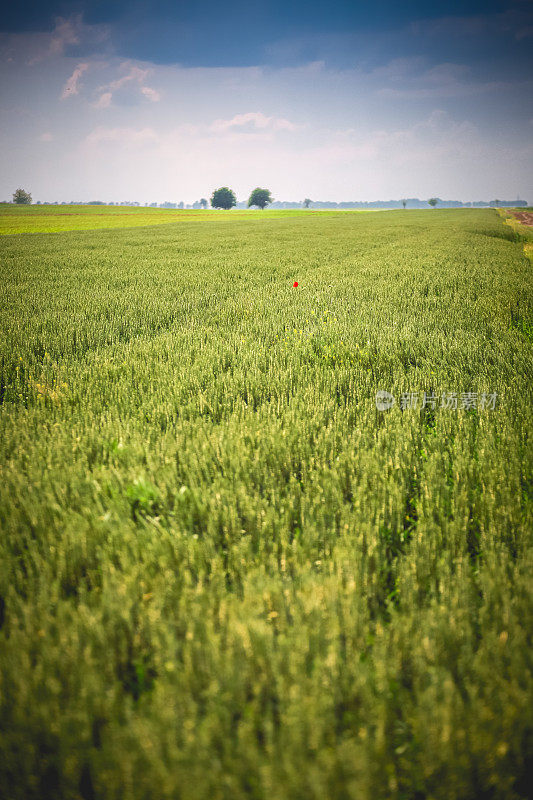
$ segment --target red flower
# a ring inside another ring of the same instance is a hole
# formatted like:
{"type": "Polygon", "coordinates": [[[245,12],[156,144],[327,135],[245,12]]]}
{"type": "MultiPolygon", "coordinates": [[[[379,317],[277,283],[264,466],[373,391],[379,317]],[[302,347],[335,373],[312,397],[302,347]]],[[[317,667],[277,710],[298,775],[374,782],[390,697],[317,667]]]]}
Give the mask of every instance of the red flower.
{"type": "Polygon", "coordinates": [[[293,288],[297,288],[298,287],[298,283],[296,280],[293,284],[293,288]]]}

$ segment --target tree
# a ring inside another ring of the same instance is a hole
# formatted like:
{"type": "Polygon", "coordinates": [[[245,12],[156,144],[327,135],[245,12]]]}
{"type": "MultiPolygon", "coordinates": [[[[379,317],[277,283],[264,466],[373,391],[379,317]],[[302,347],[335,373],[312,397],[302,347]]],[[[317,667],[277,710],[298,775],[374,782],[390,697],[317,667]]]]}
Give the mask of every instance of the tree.
{"type": "Polygon", "coordinates": [[[13,193],[13,203],[18,204],[31,204],[32,200],[31,194],[27,192],[24,189],[20,188],[13,193]]]}
{"type": "Polygon", "coordinates": [[[206,198],[201,198],[199,202],[203,209],[206,209],[208,205],[208,202],[206,198]]]}
{"type": "Polygon", "coordinates": [[[223,187],[214,191],[211,200],[211,206],[214,208],[228,210],[236,205],[236,197],[233,191],[227,187],[223,187]]]}
{"type": "Polygon", "coordinates": [[[428,200],[428,204],[432,207],[435,208],[438,202],[438,198],[433,197],[428,200]]]}
{"type": "Polygon", "coordinates": [[[305,200],[304,198],[303,204],[306,209],[308,209],[312,201],[311,199],[307,198],[305,200]]]}
{"type": "Polygon", "coordinates": [[[249,198],[248,203],[248,207],[257,206],[263,210],[269,203],[272,203],[273,199],[269,190],[259,188],[255,188],[252,192],[249,198]]]}
{"type": "Polygon", "coordinates": [[[402,199],[401,201],[404,209],[405,209],[407,204],[407,200],[406,199],[402,199]]]}

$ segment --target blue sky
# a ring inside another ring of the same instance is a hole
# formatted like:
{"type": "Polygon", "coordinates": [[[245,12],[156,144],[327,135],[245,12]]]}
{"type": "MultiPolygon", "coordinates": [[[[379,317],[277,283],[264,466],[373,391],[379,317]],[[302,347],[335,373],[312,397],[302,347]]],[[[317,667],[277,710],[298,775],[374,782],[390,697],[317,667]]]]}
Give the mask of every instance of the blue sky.
{"type": "Polygon", "coordinates": [[[533,202],[533,15],[531,2],[364,2],[228,2],[127,2],[19,3],[4,11],[0,26],[0,61],[2,72],[0,198],[7,198],[21,184],[40,200],[83,200],[194,201],[222,183],[233,187],[242,200],[256,184],[269,187],[277,199],[369,200],[431,195],[464,200],[523,197],[533,202]]]}

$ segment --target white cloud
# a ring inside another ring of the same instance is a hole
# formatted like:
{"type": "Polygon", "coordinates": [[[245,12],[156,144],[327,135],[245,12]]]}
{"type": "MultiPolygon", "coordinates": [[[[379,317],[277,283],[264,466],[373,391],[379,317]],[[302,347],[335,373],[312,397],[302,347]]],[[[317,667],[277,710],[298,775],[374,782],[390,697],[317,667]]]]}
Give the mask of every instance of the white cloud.
{"type": "Polygon", "coordinates": [[[96,108],[108,108],[111,104],[112,96],[112,92],[103,92],[100,96],[97,102],[94,104],[96,108]]]}
{"type": "Polygon", "coordinates": [[[100,52],[109,51],[110,45],[110,31],[107,25],[89,25],[84,23],[81,13],[67,18],[58,17],[55,21],[55,27],[53,31],[44,33],[38,32],[7,34],[3,36],[5,49],[10,53],[9,58],[15,56],[19,59],[25,60],[31,66],[50,59],[58,59],[68,53],[69,48],[83,46],[88,52],[100,52]]]}
{"type": "Polygon", "coordinates": [[[161,95],[158,91],[154,89],[149,87],[143,86],[141,89],[141,93],[146,97],[153,102],[157,102],[161,100],[161,95]]]}
{"type": "Polygon", "coordinates": [[[133,146],[144,145],[148,143],[157,143],[161,137],[151,128],[144,128],[140,129],[130,128],[108,128],[101,126],[95,129],[85,138],[84,143],[90,146],[97,146],[105,142],[118,143],[125,146],[133,146]]]}
{"type": "Polygon", "coordinates": [[[455,63],[441,63],[425,69],[419,62],[415,70],[415,61],[408,69],[404,65],[396,72],[396,62],[392,62],[387,68],[380,68],[371,73],[375,78],[387,77],[387,85],[376,88],[378,96],[400,100],[405,99],[432,100],[448,98],[461,98],[515,89],[522,83],[526,95],[531,87],[531,82],[526,79],[510,82],[472,78],[470,69],[466,65],[455,63]]]}
{"type": "Polygon", "coordinates": [[[89,69],[89,63],[79,63],[72,74],[68,79],[64,87],[61,95],[61,99],[65,99],[79,93],[79,80],[84,72],[89,69]]]}
{"type": "Polygon", "coordinates": [[[285,130],[288,131],[295,131],[298,126],[286,119],[267,116],[260,112],[247,112],[249,113],[239,114],[228,120],[218,119],[213,122],[210,127],[213,132],[223,132],[238,128],[243,128],[264,130],[267,129],[277,131],[285,130]]]}
{"type": "Polygon", "coordinates": [[[50,55],[60,55],[64,53],[65,49],[68,45],[72,45],[79,44],[80,40],[80,31],[82,24],[81,14],[69,19],[58,18],[56,21],[56,27],[51,37],[49,51],[50,55]]]}
{"type": "MultiPolygon", "coordinates": [[[[86,137],[83,144],[90,149],[99,148],[104,154],[107,148],[120,145],[120,151],[134,152],[138,170],[144,169],[145,174],[164,164],[166,173],[191,184],[195,183],[195,174],[217,175],[220,181],[246,181],[245,177],[256,173],[259,184],[273,174],[283,183],[282,172],[299,176],[299,180],[315,181],[313,175],[316,163],[321,166],[315,179],[322,184],[326,175],[338,182],[342,175],[364,175],[368,193],[375,177],[386,185],[386,176],[392,172],[431,170],[437,162],[445,173],[448,166],[469,163],[475,149],[477,159],[490,158],[491,154],[479,145],[479,129],[467,120],[456,120],[444,111],[436,109],[423,119],[407,127],[367,130],[352,128],[334,130],[322,126],[309,133],[309,141],[299,139],[287,147],[277,145],[276,137],[265,138],[263,132],[268,129],[270,117],[259,112],[253,112],[253,120],[246,113],[222,122],[235,124],[219,127],[182,125],[170,130],[157,130],[152,127],[98,127],[86,137]],[[239,142],[238,153],[232,137],[220,136],[221,132],[231,131],[251,122],[259,127],[259,133],[244,136],[239,142]]],[[[107,150],[109,158],[115,159],[115,150],[107,150]]],[[[352,199],[364,199],[357,192],[352,199]]],[[[280,195],[279,189],[275,188],[276,196],[280,195]]]]}
{"type": "MultiPolygon", "coordinates": [[[[437,164],[445,165],[471,157],[475,151],[477,159],[483,155],[478,128],[467,120],[456,120],[443,110],[435,109],[425,118],[408,127],[384,130],[378,129],[366,133],[352,129],[322,132],[320,143],[305,149],[303,153],[322,165],[343,165],[348,169],[364,164],[380,170],[384,168],[394,171],[409,166],[419,169],[437,164]]],[[[491,157],[487,151],[486,157],[491,157]]]]}
{"type": "Polygon", "coordinates": [[[110,106],[114,94],[130,86],[137,86],[142,95],[152,102],[158,102],[161,97],[160,93],[155,89],[145,85],[145,81],[150,74],[152,70],[139,67],[128,62],[125,62],[120,65],[120,70],[127,70],[125,74],[103,86],[97,90],[101,93],[95,104],[96,108],[106,108],[110,106]]]}
{"type": "Polygon", "coordinates": [[[150,71],[147,69],[142,69],[134,65],[131,66],[124,62],[121,66],[122,69],[129,67],[129,72],[121,78],[113,81],[109,84],[109,88],[111,91],[115,91],[121,88],[128,83],[133,81],[142,84],[150,71]]]}

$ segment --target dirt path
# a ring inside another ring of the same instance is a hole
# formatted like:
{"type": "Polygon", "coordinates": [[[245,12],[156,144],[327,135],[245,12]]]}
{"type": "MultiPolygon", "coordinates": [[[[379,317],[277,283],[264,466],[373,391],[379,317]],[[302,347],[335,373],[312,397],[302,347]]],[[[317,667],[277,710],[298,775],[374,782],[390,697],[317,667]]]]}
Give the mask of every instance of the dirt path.
{"type": "Polygon", "coordinates": [[[526,211],[522,212],[517,212],[513,211],[512,213],[517,220],[522,224],[529,226],[533,226],[533,212],[526,211]]]}

